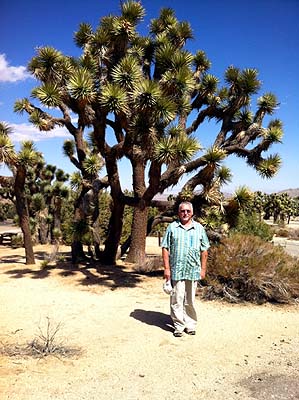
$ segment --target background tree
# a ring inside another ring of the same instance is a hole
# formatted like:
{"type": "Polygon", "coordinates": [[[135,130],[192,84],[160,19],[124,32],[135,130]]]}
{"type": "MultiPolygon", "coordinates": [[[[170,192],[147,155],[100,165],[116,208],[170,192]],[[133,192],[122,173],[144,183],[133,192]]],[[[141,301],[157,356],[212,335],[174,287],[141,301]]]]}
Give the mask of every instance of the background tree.
{"type": "Polygon", "coordinates": [[[28,170],[28,175],[26,181],[26,187],[28,195],[29,211],[31,218],[35,223],[36,241],[42,244],[45,244],[56,240],[57,235],[61,236],[62,203],[69,197],[69,188],[64,184],[68,179],[68,174],[66,174],[55,166],[47,164],[42,165],[35,165],[28,170]]]}
{"type": "MultiPolygon", "coordinates": [[[[29,167],[39,163],[42,159],[41,153],[37,152],[34,147],[33,142],[28,141],[22,143],[20,151],[16,152],[9,136],[11,132],[11,128],[4,123],[0,123],[0,160],[11,169],[13,173],[13,177],[9,179],[12,185],[15,198],[15,204],[19,220],[19,222],[23,235],[26,258],[26,264],[35,264],[35,258],[34,256],[32,239],[30,229],[28,204],[25,187],[27,171],[29,167]]],[[[1,179],[1,183],[2,185],[5,179],[1,179]]]]}

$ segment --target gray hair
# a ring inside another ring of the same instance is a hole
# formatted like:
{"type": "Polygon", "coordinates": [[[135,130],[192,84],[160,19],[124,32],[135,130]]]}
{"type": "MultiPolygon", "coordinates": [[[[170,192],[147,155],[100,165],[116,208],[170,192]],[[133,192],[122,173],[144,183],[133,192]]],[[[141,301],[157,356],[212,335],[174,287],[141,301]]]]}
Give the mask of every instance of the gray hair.
{"type": "Polygon", "coordinates": [[[180,203],[178,209],[179,211],[183,205],[186,205],[190,207],[190,208],[193,215],[193,205],[192,203],[187,201],[184,201],[180,203]]]}

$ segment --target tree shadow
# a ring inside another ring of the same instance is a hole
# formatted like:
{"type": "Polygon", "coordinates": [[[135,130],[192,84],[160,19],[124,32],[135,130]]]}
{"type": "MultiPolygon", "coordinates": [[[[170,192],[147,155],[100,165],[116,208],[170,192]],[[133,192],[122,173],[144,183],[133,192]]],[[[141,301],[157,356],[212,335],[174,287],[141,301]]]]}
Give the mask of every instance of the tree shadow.
{"type": "Polygon", "coordinates": [[[59,275],[64,276],[68,276],[78,272],[82,274],[82,277],[79,281],[80,284],[85,286],[98,285],[108,287],[112,290],[115,290],[120,287],[125,288],[132,288],[142,281],[142,276],[134,271],[126,271],[124,267],[117,265],[104,265],[97,263],[92,263],[84,266],[74,267],[71,263],[68,269],[65,264],[60,265],[59,263],[56,267],[56,270],[61,269],[59,275]]]}
{"type": "MultiPolygon", "coordinates": [[[[0,264],[10,264],[8,263],[17,264],[24,264],[26,259],[25,256],[25,248],[24,250],[24,254],[13,254],[5,256],[2,256],[0,260],[0,264]]],[[[36,260],[43,261],[47,261],[47,257],[49,257],[49,253],[46,251],[41,251],[37,252],[34,252],[34,256],[36,260]]],[[[64,258],[68,256],[70,254],[67,252],[59,252],[59,256],[64,258]]]]}
{"type": "Polygon", "coordinates": [[[16,269],[10,270],[5,272],[6,275],[10,275],[11,277],[15,279],[19,279],[23,278],[27,276],[31,276],[32,279],[42,279],[46,278],[50,275],[50,271],[48,269],[44,268],[39,270],[35,270],[30,268],[19,268],[21,269],[16,269]]]}
{"type": "Polygon", "coordinates": [[[151,311],[139,309],[135,309],[129,316],[133,318],[149,325],[156,326],[166,331],[172,332],[174,328],[173,327],[171,317],[167,314],[155,311],[151,311]]]}
{"type": "Polygon", "coordinates": [[[24,256],[20,255],[10,255],[2,257],[1,256],[0,264],[10,264],[8,263],[18,264],[16,263],[24,264],[24,256]]]}
{"type": "Polygon", "coordinates": [[[67,262],[58,262],[54,265],[46,265],[42,267],[36,266],[33,267],[15,268],[5,271],[4,273],[11,276],[11,278],[19,279],[28,276],[34,279],[43,279],[55,274],[66,278],[72,276],[77,276],[76,282],[84,286],[92,286],[90,285],[105,286],[111,290],[115,290],[118,288],[132,288],[142,281],[142,276],[134,271],[126,271],[124,267],[118,265],[114,266],[104,265],[92,261],[76,265],[66,261],[67,262]]]}

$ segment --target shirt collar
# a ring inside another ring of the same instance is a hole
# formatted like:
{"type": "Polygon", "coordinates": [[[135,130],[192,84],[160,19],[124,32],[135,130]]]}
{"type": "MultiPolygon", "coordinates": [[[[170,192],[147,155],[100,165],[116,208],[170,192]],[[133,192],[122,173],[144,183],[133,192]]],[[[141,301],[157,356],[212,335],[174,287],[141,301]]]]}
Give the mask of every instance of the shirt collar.
{"type": "MultiPolygon", "coordinates": [[[[191,219],[192,225],[188,226],[187,230],[191,229],[195,229],[194,222],[193,218],[192,221],[191,219]]],[[[185,226],[180,222],[179,218],[177,221],[177,225],[178,227],[182,227],[183,229],[187,229],[183,227],[185,226]]]]}

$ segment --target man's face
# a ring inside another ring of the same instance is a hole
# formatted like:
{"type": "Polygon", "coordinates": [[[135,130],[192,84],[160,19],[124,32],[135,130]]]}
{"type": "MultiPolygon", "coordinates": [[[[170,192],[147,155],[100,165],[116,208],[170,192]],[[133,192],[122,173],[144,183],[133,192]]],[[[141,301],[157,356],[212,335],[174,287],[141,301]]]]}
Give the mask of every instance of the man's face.
{"type": "Polygon", "coordinates": [[[188,223],[191,219],[193,215],[191,209],[189,205],[184,204],[180,206],[179,211],[179,218],[182,224],[184,224],[188,223]]]}

